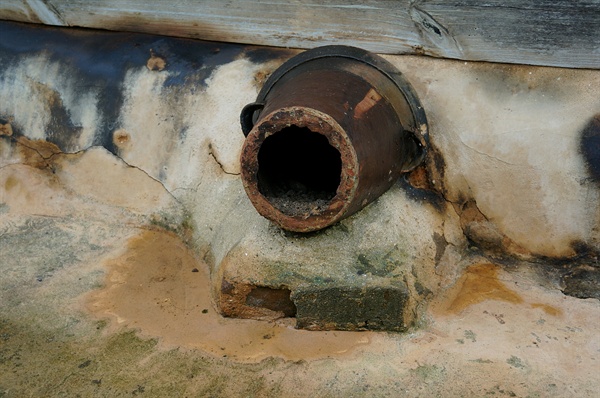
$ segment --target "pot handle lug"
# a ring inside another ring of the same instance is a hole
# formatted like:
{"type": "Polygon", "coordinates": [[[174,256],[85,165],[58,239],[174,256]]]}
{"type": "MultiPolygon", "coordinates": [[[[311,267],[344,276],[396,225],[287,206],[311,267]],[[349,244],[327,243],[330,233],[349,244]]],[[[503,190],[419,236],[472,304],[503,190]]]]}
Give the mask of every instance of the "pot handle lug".
{"type": "Polygon", "coordinates": [[[260,110],[264,109],[264,103],[255,102],[246,105],[242,110],[240,116],[240,120],[242,131],[246,138],[254,126],[255,122],[257,121],[260,114],[260,110]]]}

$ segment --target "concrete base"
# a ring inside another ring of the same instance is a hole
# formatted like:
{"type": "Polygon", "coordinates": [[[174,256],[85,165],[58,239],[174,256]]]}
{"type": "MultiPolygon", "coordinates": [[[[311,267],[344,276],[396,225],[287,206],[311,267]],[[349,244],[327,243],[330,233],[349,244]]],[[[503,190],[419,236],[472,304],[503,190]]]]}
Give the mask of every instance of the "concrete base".
{"type": "MultiPolygon", "coordinates": [[[[281,396],[296,397],[321,396],[365,396],[446,397],[450,396],[591,397],[600,389],[599,333],[600,306],[597,300],[568,297],[552,286],[542,286],[536,271],[523,265],[510,271],[487,264],[475,264],[459,277],[458,283],[424,312],[419,328],[408,333],[309,331],[295,329],[292,317],[270,322],[220,317],[211,304],[209,269],[174,233],[154,230],[145,221],[123,221],[123,208],[115,207],[102,215],[102,221],[75,215],[86,210],[74,201],[63,201],[61,208],[75,211],[64,216],[43,216],[38,213],[50,195],[58,199],[62,192],[57,189],[27,203],[31,213],[2,213],[0,300],[0,395],[4,397],[39,396],[281,396]]],[[[22,174],[21,193],[35,184],[34,174],[22,174]]]]}
{"type": "MultiPolygon", "coordinates": [[[[403,196],[402,189],[398,184],[392,191],[358,214],[328,229],[310,234],[297,234],[283,231],[256,215],[251,207],[247,212],[238,207],[236,216],[254,222],[241,233],[242,237],[220,262],[213,276],[213,289],[220,311],[227,316],[261,319],[276,319],[286,315],[277,306],[294,306],[297,326],[312,329],[371,330],[405,330],[414,324],[419,309],[440,285],[440,277],[435,271],[436,256],[441,256],[449,245],[442,237],[444,233],[444,214],[404,197],[400,209],[393,203],[403,196]],[[252,293],[258,288],[270,293],[274,299],[253,300],[252,293]]],[[[447,231],[452,224],[458,230],[458,216],[445,222],[447,231]]],[[[223,235],[231,236],[229,228],[223,228],[223,235]]]]}

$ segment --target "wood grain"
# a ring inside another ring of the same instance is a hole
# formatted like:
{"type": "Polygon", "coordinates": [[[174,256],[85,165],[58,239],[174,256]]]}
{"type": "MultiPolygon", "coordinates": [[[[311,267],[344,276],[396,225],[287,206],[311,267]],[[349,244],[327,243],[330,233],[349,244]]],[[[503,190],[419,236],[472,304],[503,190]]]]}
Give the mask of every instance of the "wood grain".
{"type": "Polygon", "coordinates": [[[216,41],[232,42],[281,47],[308,48],[330,44],[354,45],[377,53],[400,54],[421,54],[455,59],[600,69],[600,0],[469,0],[455,1],[433,0],[369,0],[358,3],[338,0],[317,2],[307,0],[285,1],[240,0],[236,1],[149,0],[4,0],[0,5],[0,19],[49,24],[152,33],[216,41]]]}

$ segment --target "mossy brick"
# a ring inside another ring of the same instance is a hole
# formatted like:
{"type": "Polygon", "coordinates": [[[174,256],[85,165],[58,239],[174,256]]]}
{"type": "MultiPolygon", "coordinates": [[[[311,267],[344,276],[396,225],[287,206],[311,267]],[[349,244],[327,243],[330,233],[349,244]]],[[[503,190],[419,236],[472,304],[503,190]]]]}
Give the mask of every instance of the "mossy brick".
{"type": "Polygon", "coordinates": [[[320,287],[311,286],[294,291],[291,298],[296,306],[297,327],[302,329],[319,330],[371,330],[404,331],[412,324],[412,312],[409,308],[409,294],[406,286],[399,284],[395,285],[338,286],[320,287]]]}

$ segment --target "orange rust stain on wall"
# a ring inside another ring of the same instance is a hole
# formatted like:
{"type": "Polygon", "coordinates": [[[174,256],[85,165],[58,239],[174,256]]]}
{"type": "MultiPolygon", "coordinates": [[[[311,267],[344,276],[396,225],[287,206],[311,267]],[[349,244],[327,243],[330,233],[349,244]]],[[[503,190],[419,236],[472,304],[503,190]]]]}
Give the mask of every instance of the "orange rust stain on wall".
{"type": "MultiPolygon", "coordinates": [[[[450,314],[459,314],[469,307],[476,304],[489,300],[503,301],[512,304],[523,304],[525,301],[518,292],[510,289],[499,277],[498,273],[499,267],[490,263],[481,263],[470,266],[458,281],[433,307],[433,311],[441,314],[445,313],[450,314]]],[[[547,315],[554,316],[563,316],[562,310],[547,304],[537,302],[527,304],[530,308],[543,310],[547,315]]]]}
{"type": "Polygon", "coordinates": [[[166,65],[167,64],[165,59],[159,56],[157,56],[151,49],[151,56],[148,60],[146,65],[149,70],[154,71],[161,71],[165,69],[166,65]]]}
{"type": "Polygon", "coordinates": [[[86,296],[86,307],[99,318],[111,318],[113,331],[122,326],[140,330],[142,336],[156,338],[167,348],[178,347],[204,350],[216,356],[225,356],[245,362],[256,362],[268,357],[281,357],[292,360],[333,357],[338,357],[355,352],[358,347],[369,344],[374,336],[373,332],[315,332],[293,329],[294,319],[289,318],[273,322],[223,318],[213,308],[210,296],[208,267],[196,259],[193,254],[176,235],[160,231],[146,231],[129,241],[126,252],[107,263],[107,275],[104,287],[86,296]]]}
{"type": "Polygon", "coordinates": [[[546,304],[540,303],[534,303],[530,305],[533,308],[539,308],[543,310],[547,315],[554,316],[561,316],[564,312],[560,309],[546,304]]]}
{"type": "Polygon", "coordinates": [[[19,136],[16,141],[20,144],[37,152],[45,159],[47,159],[54,155],[62,152],[60,148],[55,144],[45,140],[33,140],[23,136],[19,136]]]}
{"type": "Polygon", "coordinates": [[[491,263],[475,264],[468,268],[465,273],[451,290],[445,300],[444,311],[450,313],[458,314],[470,306],[488,300],[497,300],[504,301],[515,304],[520,304],[524,300],[515,292],[507,288],[498,278],[497,267],[491,263]]]}
{"type": "Polygon", "coordinates": [[[0,136],[12,136],[13,134],[12,125],[11,127],[10,123],[2,124],[0,122],[0,136]]]}
{"type": "Polygon", "coordinates": [[[19,181],[13,177],[11,176],[9,176],[5,181],[5,190],[8,192],[19,184],[19,181]]]}
{"type": "Polygon", "coordinates": [[[113,142],[118,148],[122,149],[126,147],[130,144],[131,140],[131,138],[129,134],[126,130],[122,129],[119,129],[113,132],[113,142]]]}

